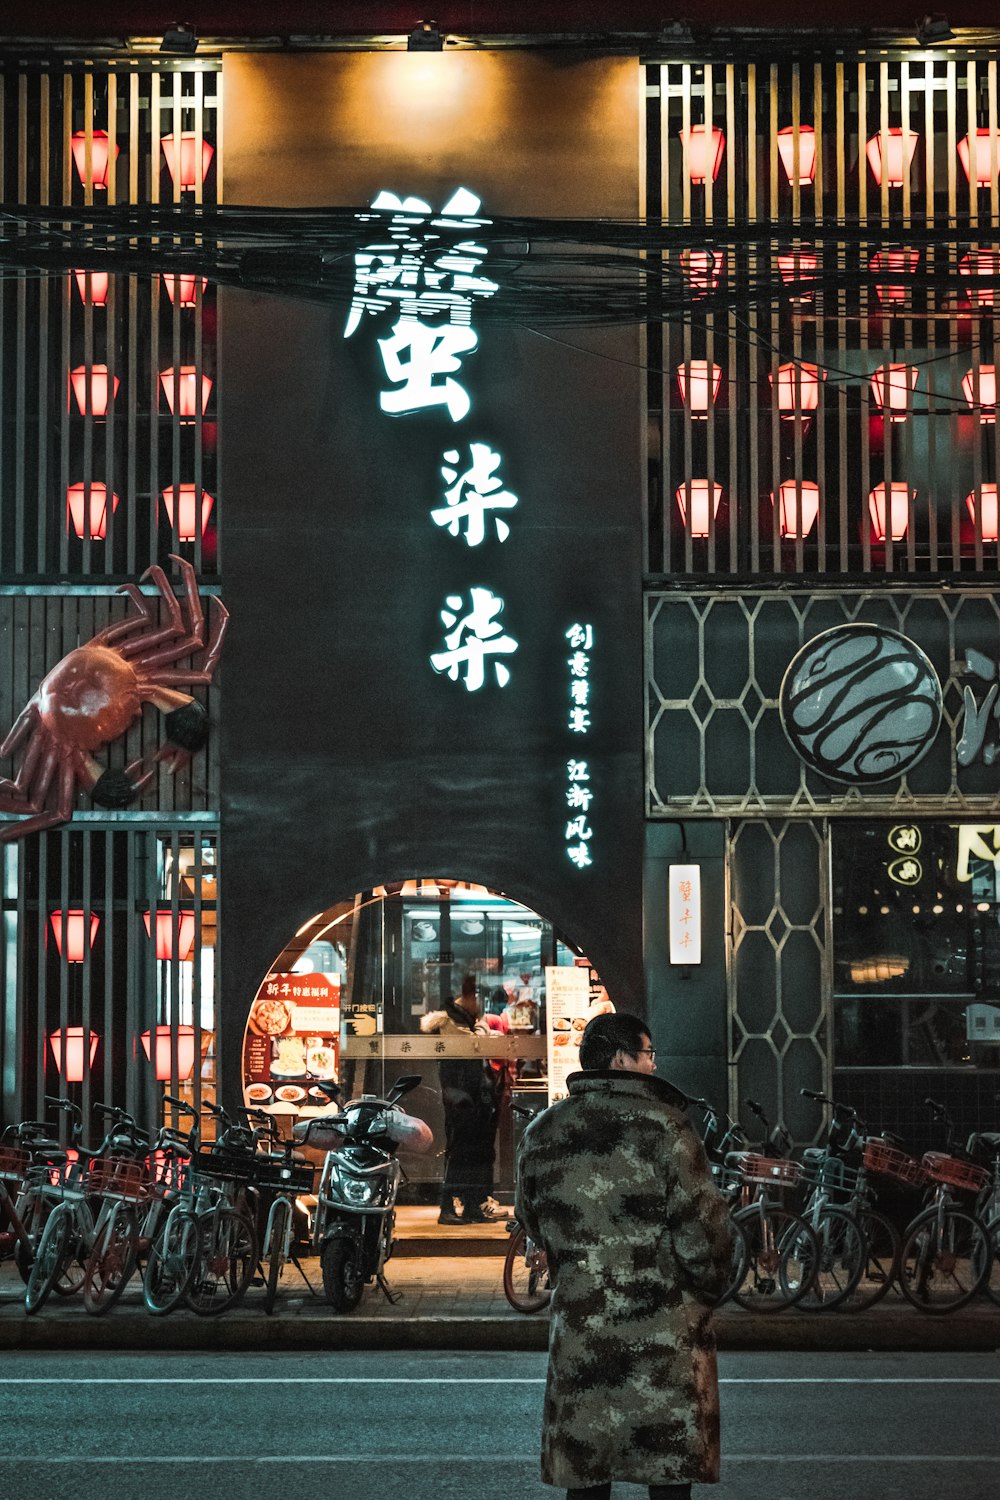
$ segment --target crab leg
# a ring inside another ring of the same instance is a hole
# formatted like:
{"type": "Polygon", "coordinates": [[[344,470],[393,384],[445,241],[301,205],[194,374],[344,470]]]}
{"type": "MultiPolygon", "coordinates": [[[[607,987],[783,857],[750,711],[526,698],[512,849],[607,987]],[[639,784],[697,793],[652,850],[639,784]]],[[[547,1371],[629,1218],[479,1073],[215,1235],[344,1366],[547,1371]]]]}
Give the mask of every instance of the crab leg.
{"type": "Polygon", "coordinates": [[[6,758],[14,753],[27,734],[32,723],[37,721],[38,713],[36,701],[33,697],[22,711],[0,746],[0,758],[6,758]]]}
{"type": "Polygon", "coordinates": [[[139,612],[109,626],[94,636],[87,644],[92,645],[108,645],[139,628],[152,623],[151,602],[141,592],[137,584],[129,581],[118,588],[117,593],[128,595],[139,612]]]}
{"type": "Polygon", "coordinates": [[[0,792],[11,796],[20,795],[23,799],[27,797],[41,753],[48,741],[48,733],[44,726],[39,724],[32,735],[20,767],[14,779],[0,778],[0,792]]]}
{"type": "Polygon", "coordinates": [[[149,647],[182,634],[186,627],[182,617],[181,607],[161,567],[154,563],[142,576],[142,580],[151,579],[160,593],[168,613],[168,622],[149,633],[134,638],[119,648],[121,655],[128,660],[135,658],[141,661],[143,655],[149,647]]]}
{"type": "MultiPolygon", "coordinates": [[[[61,765],[57,806],[48,812],[41,812],[24,820],[0,828],[0,842],[8,842],[38,831],[69,821],[72,815],[76,776],[74,765],[70,759],[65,759],[61,765]]],[[[43,768],[44,790],[39,793],[34,805],[38,806],[43,800],[54,771],[57,755],[54,748],[46,758],[43,768]]]]}
{"type": "MultiPolygon", "coordinates": [[[[222,649],[229,618],[228,610],[216,596],[210,596],[209,606],[212,617],[212,626],[203,664],[200,669],[187,671],[156,671],[151,679],[158,683],[169,683],[174,685],[210,683],[222,649]]],[[[148,674],[152,669],[181,658],[204,644],[202,635],[196,641],[193,637],[137,659],[133,664],[137,670],[141,669],[144,680],[151,680],[148,674]]]]}
{"type": "Polygon", "coordinates": [[[156,642],[151,637],[142,643],[143,650],[133,663],[136,668],[145,668],[178,660],[196,650],[201,649],[204,643],[204,618],[193,567],[184,559],[177,557],[177,561],[182,567],[188,618],[183,628],[188,632],[182,639],[177,640],[155,652],[148,652],[145,647],[156,642]]]}

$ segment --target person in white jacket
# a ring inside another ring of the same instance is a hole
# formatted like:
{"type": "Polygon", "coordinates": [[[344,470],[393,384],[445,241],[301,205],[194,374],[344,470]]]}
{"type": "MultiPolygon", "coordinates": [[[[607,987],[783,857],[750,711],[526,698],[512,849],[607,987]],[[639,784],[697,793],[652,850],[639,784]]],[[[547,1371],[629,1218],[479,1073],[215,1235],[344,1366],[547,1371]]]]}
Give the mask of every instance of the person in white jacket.
{"type": "MultiPolygon", "coordinates": [[[[487,1059],[455,1057],[440,1060],[439,1070],[445,1119],[446,1155],[439,1224],[481,1223],[491,1221],[493,1213],[483,1206],[491,1196],[497,1117],[496,1087],[487,1059]],[[456,1213],[456,1200],[462,1210],[456,1213]]],[[[490,1034],[480,1016],[475,976],[465,976],[459,996],[448,1000],[444,1009],[431,1012],[421,1018],[421,1031],[439,1035],[490,1034]]]]}

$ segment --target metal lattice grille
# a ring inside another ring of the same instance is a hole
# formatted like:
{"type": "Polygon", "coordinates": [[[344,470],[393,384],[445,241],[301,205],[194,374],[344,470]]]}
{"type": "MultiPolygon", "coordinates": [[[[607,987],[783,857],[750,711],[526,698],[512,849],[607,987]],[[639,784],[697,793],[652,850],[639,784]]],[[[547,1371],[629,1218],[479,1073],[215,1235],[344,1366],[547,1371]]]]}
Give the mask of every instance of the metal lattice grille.
{"type": "Polygon", "coordinates": [[[799,1097],[801,1087],[829,1092],[830,986],[826,920],[829,860],[826,828],[818,823],[753,820],[729,825],[727,855],[731,918],[728,946],[729,1011],[731,1030],[730,1112],[750,1126],[752,1119],[741,1106],[748,1097],[760,1101],[771,1122],[783,1121],[800,1144],[817,1138],[822,1124],[813,1105],[799,1097]]]}

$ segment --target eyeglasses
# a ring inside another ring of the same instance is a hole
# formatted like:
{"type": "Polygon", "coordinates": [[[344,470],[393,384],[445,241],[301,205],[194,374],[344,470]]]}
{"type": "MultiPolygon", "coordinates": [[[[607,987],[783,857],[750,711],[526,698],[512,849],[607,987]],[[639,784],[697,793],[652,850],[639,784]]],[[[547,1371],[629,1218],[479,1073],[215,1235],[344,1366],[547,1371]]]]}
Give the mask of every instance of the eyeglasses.
{"type": "Polygon", "coordinates": [[[632,1055],[636,1056],[641,1055],[648,1055],[654,1061],[656,1057],[656,1050],[653,1048],[638,1048],[632,1055]]]}

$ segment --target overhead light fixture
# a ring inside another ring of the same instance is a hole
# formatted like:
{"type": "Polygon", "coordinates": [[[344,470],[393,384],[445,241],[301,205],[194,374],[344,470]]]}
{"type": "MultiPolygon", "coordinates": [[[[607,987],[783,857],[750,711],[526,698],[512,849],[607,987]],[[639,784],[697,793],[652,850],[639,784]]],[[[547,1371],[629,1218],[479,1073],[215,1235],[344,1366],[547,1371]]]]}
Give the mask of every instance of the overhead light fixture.
{"type": "Polygon", "coordinates": [[[407,38],[407,52],[439,52],[443,50],[444,38],[435,21],[420,21],[407,38]]]}
{"type": "Polygon", "coordinates": [[[192,56],[196,53],[198,45],[198,39],[195,27],[190,23],[177,22],[165,29],[159,49],[160,53],[168,53],[192,56]]]}
{"type": "Polygon", "coordinates": [[[919,45],[926,46],[951,39],[953,35],[947,16],[942,13],[926,14],[915,22],[915,36],[919,45]]]}

